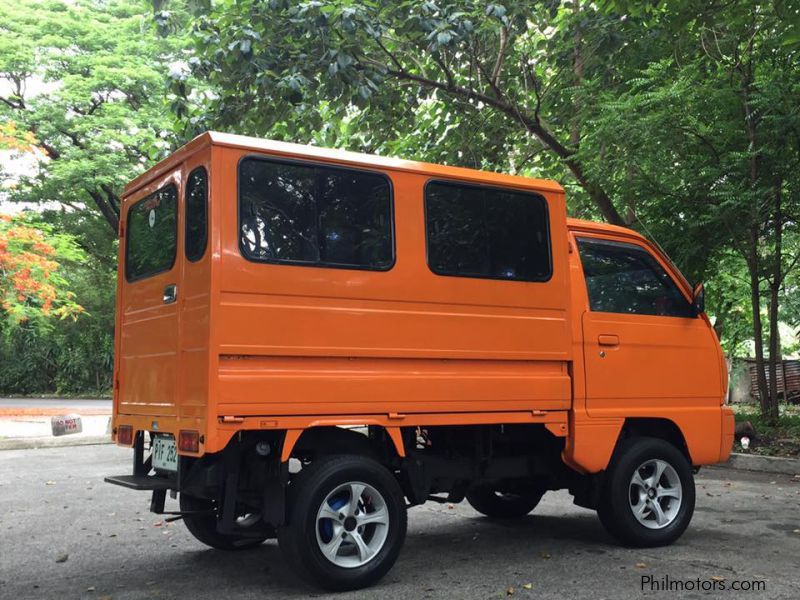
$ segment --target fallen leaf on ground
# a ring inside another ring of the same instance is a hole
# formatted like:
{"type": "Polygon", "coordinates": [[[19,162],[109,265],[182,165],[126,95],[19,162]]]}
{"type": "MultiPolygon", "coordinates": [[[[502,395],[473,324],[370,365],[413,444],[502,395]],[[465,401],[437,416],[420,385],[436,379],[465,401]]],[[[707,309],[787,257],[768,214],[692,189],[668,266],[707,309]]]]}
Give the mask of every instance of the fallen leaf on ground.
{"type": "Polygon", "coordinates": [[[93,586],[91,586],[87,588],[87,592],[93,592],[97,589],[93,586]]]}
{"type": "Polygon", "coordinates": [[[718,581],[716,582],[724,581],[725,579],[725,577],[721,576],[712,576],[710,579],[713,581],[718,581]]]}
{"type": "Polygon", "coordinates": [[[510,596],[514,595],[515,591],[516,590],[512,587],[510,587],[506,590],[506,594],[509,596],[510,596]]]}
{"type": "Polygon", "coordinates": [[[647,564],[643,562],[637,562],[635,566],[637,568],[642,569],[647,568],[647,564]]]}
{"type": "Polygon", "coordinates": [[[153,524],[154,527],[160,527],[164,524],[163,523],[162,521],[158,521],[153,524]]]}
{"type": "Polygon", "coordinates": [[[66,553],[62,553],[64,554],[60,554],[56,559],[56,563],[63,563],[67,561],[69,557],[70,556],[66,553]]]}
{"type": "Polygon", "coordinates": [[[524,583],[522,587],[527,590],[533,589],[532,588],[532,584],[530,583],[526,583],[525,585],[524,583]]]}

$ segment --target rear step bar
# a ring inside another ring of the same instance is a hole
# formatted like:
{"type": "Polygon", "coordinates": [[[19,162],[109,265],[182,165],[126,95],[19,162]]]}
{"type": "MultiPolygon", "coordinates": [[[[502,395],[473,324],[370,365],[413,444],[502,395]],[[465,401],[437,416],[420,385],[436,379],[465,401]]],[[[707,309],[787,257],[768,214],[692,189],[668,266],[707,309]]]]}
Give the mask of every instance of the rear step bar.
{"type": "Polygon", "coordinates": [[[118,476],[109,476],[104,478],[105,482],[121,486],[129,489],[138,490],[168,490],[174,487],[174,482],[169,479],[155,476],[141,475],[120,475],[118,476]]]}
{"type": "Polygon", "coordinates": [[[135,436],[133,447],[133,474],[129,475],[108,476],[104,478],[105,482],[135,490],[150,490],[156,492],[161,492],[173,489],[178,489],[177,478],[154,475],[149,475],[152,469],[152,455],[144,456],[144,432],[138,431],[135,436]]]}
{"type": "Polygon", "coordinates": [[[184,513],[165,513],[164,509],[167,491],[176,489],[176,483],[172,480],[157,476],[139,475],[131,475],[109,476],[104,478],[105,482],[135,490],[151,490],[152,494],[150,506],[150,511],[157,514],[161,514],[178,515],[175,520],[182,517],[184,513]]]}

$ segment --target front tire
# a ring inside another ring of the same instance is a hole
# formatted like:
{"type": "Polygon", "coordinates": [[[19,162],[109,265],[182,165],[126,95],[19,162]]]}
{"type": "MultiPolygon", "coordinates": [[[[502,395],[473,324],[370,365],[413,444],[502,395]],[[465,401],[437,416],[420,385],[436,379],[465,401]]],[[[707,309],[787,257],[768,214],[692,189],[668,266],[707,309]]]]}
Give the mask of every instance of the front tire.
{"type": "Polygon", "coordinates": [[[181,512],[196,513],[184,515],[182,520],[191,534],[200,542],[212,548],[228,551],[244,550],[258,546],[271,536],[265,531],[269,526],[262,522],[260,515],[254,515],[246,516],[237,523],[237,527],[241,528],[242,534],[222,534],[217,531],[217,510],[215,501],[200,498],[181,493],[179,502],[181,512]]]}
{"type": "Polygon", "coordinates": [[[404,495],[393,474],[374,460],[360,456],[341,455],[321,458],[304,467],[291,481],[288,492],[286,524],[278,529],[279,544],[288,562],[302,576],[308,576],[324,588],[336,591],[360,589],[375,583],[388,572],[398,557],[406,535],[407,519],[404,495]]]}
{"type": "Polygon", "coordinates": [[[661,439],[644,437],[626,439],[617,450],[610,466],[605,475],[598,510],[599,519],[610,534],[626,545],[636,547],[653,547],[671,544],[681,536],[691,521],[695,503],[695,487],[691,465],[683,454],[671,444],[661,439]]]}

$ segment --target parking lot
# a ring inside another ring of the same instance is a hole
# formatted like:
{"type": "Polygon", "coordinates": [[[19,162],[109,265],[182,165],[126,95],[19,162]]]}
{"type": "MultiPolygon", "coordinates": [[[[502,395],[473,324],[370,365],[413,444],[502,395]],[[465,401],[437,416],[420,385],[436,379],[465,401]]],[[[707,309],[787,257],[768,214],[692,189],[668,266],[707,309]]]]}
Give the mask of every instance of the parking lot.
{"type": "MultiPolygon", "coordinates": [[[[749,474],[725,469],[705,469],[698,477],[697,509],[692,525],[678,543],[668,548],[641,550],[620,548],[608,537],[591,511],[575,507],[565,492],[549,493],[531,517],[511,522],[492,522],[473,511],[466,503],[453,506],[430,504],[410,510],[408,538],[397,565],[381,583],[370,590],[334,596],[338,598],[603,598],[672,597],[671,592],[655,590],[649,582],[694,582],[717,590],[684,592],[685,598],[800,598],[800,481],[788,475],[749,474]],[[733,586],[751,588],[748,592],[732,591],[733,586]]],[[[329,597],[291,574],[274,540],[254,550],[230,555],[207,549],[192,538],[180,522],[170,524],[148,512],[149,495],[103,484],[102,476],[129,472],[130,451],[109,445],[0,451],[0,599],[88,598],[114,600],[147,598],[238,599],[329,597]]]]}

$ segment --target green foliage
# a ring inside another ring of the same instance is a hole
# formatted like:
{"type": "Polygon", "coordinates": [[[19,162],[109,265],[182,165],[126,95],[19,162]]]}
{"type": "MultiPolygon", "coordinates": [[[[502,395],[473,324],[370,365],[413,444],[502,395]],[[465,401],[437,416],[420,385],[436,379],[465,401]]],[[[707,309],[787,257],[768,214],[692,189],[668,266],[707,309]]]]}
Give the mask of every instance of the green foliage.
{"type": "Polygon", "coordinates": [[[67,233],[79,246],[83,258],[66,262],[60,275],[67,281],[75,302],[86,310],[76,322],[49,319],[47,328],[36,328],[29,320],[9,329],[0,344],[0,390],[6,393],[99,391],[109,389],[113,364],[114,290],[116,267],[116,236],[121,186],[175,147],[174,115],[170,113],[167,83],[171,71],[179,70],[184,43],[175,24],[179,13],[160,23],[170,30],[170,38],[161,38],[149,4],[138,0],[81,0],[66,2],[54,0],[0,0],[0,144],[20,156],[37,156],[38,168],[32,175],[4,182],[3,193],[11,201],[54,202],[62,208],[42,213],[43,225],[67,233]]]}
{"type": "Polygon", "coordinates": [[[43,154],[37,174],[22,179],[10,193],[12,200],[53,201],[101,217],[116,231],[121,186],[173,148],[172,125],[166,98],[166,75],[180,56],[181,37],[159,38],[146,4],[137,0],[79,0],[72,2],[53,0],[1,0],[0,13],[0,122],[14,122],[20,135],[32,135],[43,154]]]}
{"type": "Polygon", "coordinates": [[[75,294],[68,289],[69,285],[64,273],[66,264],[81,260],[85,257],[72,236],[54,231],[53,227],[45,223],[34,212],[14,217],[0,214],[0,333],[18,326],[30,326],[40,329],[49,328],[53,319],[77,318],[85,309],[74,301],[75,294]]]}
{"type": "Polygon", "coordinates": [[[47,213],[40,215],[30,214],[7,223],[24,223],[27,231],[45,233],[37,244],[46,244],[55,250],[46,253],[47,260],[57,261],[57,267],[50,279],[60,295],[65,295],[68,285],[71,311],[59,314],[56,301],[48,314],[43,314],[40,306],[34,314],[30,306],[24,320],[13,319],[3,330],[4,335],[0,339],[0,389],[4,393],[64,392],[77,393],[89,391],[100,392],[109,389],[113,364],[114,272],[91,255],[78,247],[73,236],[57,232],[53,222],[62,222],[63,215],[47,213]],[[62,318],[74,314],[77,318],[62,318]],[[79,307],[72,299],[80,302],[79,307]]]}
{"type": "MultiPolygon", "coordinates": [[[[756,440],[752,440],[747,452],[756,454],[797,458],[800,454],[800,410],[796,405],[792,406],[788,405],[781,408],[778,418],[774,420],[765,419],[754,407],[740,405],[736,407],[735,418],[737,423],[750,422],[756,432],[756,440]]],[[[742,452],[740,440],[736,439],[734,443],[734,451],[742,452]]]]}

